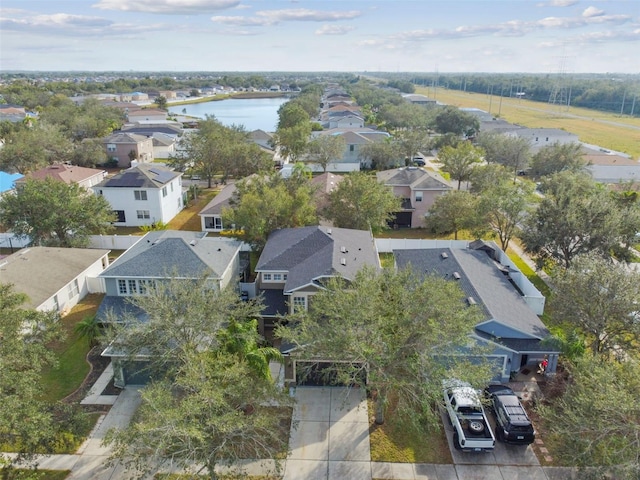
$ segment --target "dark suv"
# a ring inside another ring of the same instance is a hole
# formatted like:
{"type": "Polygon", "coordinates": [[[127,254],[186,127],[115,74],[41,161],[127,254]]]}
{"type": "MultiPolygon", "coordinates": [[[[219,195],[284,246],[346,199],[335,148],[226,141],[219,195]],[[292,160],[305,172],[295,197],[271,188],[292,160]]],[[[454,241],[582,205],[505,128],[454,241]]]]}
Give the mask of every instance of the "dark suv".
{"type": "Polygon", "coordinates": [[[487,397],[491,400],[492,406],[496,419],[496,439],[510,444],[527,445],[533,443],[535,439],[535,432],[532,424],[527,414],[518,397],[511,388],[504,385],[490,385],[485,390],[487,397]]]}

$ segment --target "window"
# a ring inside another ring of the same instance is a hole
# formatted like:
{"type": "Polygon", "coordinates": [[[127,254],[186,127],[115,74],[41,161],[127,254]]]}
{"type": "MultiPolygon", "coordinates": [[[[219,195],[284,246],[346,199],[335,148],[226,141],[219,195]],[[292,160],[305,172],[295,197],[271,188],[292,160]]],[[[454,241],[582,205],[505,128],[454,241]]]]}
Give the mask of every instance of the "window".
{"type": "Polygon", "coordinates": [[[263,277],[262,275],[264,281],[271,281],[272,279],[272,274],[270,273],[263,273],[263,277]]]}
{"type": "Polygon", "coordinates": [[[58,297],[57,295],[54,295],[53,300],[54,305],[54,309],[55,311],[59,311],[60,309],[58,297]]]}
{"type": "Polygon", "coordinates": [[[119,295],[127,295],[128,291],[127,290],[127,285],[125,280],[118,280],[118,291],[119,295]]]}
{"type": "Polygon", "coordinates": [[[175,191],[174,190],[174,184],[173,182],[170,184],[171,188],[171,192],[175,191]]]}
{"type": "Polygon", "coordinates": [[[137,215],[137,218],[140,219],[150,219],[150,212],[147,210],[138,210],[136,211],[137,215]]]}
{"type": "Polygon", "coordinates": [[[293,298],[293,302],[294,312],[297,311],[302,310],[306,310],[306,297],[300,296],[294,296],[293,298]]]}
{"type": "Polygon", "coordinates": [[[120,296],[138,295],[136,294],[144,295],[148,294],[149,290],[155,287],[155,280],[137,279],[117,279],[118,287],[118,292],[120,296]]]}
{"type": "Polygon", "coordinates": [[[76,278],[72,283],[68,285],[68,289],[69,297],[70,300],[79,294],[79,286],[78,281],[76,278]]]}
{"type": "Polygon", "coordinates": [[[125,211],[121,210],[115,210],[114,213],[116,216],[117,217],[116,222],[119,223],[125,223],[126,221],[125,211]]]}
{"type": "Polygon", "coordinates": [[[286,281],[287,279],[287,274],[285,274],[287,273],[283,274],[283,280],[286,281]]]}
{"type": "Polygon", "coordinates": [[[162,193],[163,197],[166,197],[168,192],[167,188],[165,185],[162,189],[162,193]]]}
{"type": "Polygon", "coordinates": [[[276,281],[282,281],[282,274],[278,273],[274,273],[273,276],[273,280],[276,281]]]}
{"type": "Polygon", "coordinates": [[[415,192],[415,201],[418,202],[422,202],[423,198],[423,192],[415,192]]]}
{"type": "Polygon", "coordinates": [[[207,229],[222,230],[222,218],[217,216],[215,217],[205,217],[205,226],[207,229]]]}
{"type": "Polygon", "coordinates": [[[349,145],[349,150],[350,152],[354,152],[355,150],[355,145],[349,145]]]}
{"type": "Polygon", "coordinates": [[[97,193],[99,195],[103,195],[103,190],[101,189],[99,189],[97,193]]]}
{"type": "Polygon", "coordinates": [[[147,192],[144,190],[134,190],[134,194],[135,200],[147,200],[147,192]]]}
{"type": "Polygon", "coordinates": [[[115,144],[107,144],[107,148],[106,146],[108,152],[115,152],[117,147],[116,146],[115,144]]]}
{"type": "Polygon", "coordinates": [[[134,294],[138,293],[137,285],[137,281],[134,279],[130,279],[129,281],[128,279],[128,284],[129,292],[130,294],[134,294]]]}

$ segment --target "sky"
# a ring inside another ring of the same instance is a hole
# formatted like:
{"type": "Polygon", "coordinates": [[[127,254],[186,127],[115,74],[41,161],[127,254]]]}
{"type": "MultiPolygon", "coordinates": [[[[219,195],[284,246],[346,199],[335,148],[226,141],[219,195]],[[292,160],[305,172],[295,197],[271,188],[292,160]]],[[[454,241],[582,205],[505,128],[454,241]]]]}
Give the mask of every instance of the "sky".
{"type": "Polygon", "coordinates": [[[270,71],[428,72],[640,73],[640,0],[230,0],[3,0],[0,4],[0,71],[177,71],[250,72],[270,71]]]}

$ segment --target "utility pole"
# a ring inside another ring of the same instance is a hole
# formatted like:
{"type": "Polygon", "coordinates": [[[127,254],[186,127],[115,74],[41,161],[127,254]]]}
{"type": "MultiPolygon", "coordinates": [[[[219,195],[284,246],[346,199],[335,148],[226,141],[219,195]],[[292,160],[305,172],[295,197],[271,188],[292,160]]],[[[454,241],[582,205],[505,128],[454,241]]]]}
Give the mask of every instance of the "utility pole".
{"type": "Polygon", "coordinates": [[[620,115],[623,115],[624,111],[624,107],[626,96],[626,89],[623,93],[622,105],[621,106],[620,115]]]}

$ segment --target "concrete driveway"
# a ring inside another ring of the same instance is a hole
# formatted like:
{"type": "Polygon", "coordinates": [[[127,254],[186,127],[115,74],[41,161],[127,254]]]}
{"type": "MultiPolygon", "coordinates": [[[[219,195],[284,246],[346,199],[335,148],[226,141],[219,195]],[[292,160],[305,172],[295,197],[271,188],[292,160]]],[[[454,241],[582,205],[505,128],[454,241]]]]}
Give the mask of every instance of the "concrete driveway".
{"type": "Polygon", "coordinates": [[[336,480],[340,479],[361,480],[371,480],[371,473],[368,414],[365,394],[363,390],[338,387],[297,387],[295,392],[296,402],[293,415],[293,422],[298,425],[292,429],[290,440],[291,453],[286,462],[284,480],[336,480]]]}

